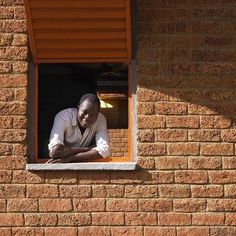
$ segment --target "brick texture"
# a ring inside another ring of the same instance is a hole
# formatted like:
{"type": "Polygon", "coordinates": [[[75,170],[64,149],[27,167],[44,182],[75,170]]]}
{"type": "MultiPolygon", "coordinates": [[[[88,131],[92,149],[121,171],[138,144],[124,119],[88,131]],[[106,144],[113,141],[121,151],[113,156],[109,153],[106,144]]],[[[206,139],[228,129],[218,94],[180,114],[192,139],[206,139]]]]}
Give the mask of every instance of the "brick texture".
{"type": "MultiPolygon", "coordinates": [[[[136,67],[136,93],[136,122],[133,135],[136,140],[136,157],[138,168],[133,171],[26,171],[26,164],[29,158],[31,138],[31,122],[29,118],[33,112],[29,107],[32,92],[30,84],[34,81],[28,74],[31,64],[29,43],[23,0],[0,0],[0,235],[12,236],[31,235],[42,236],[53,235],[84,236],[95,235],[100,236],[153,236],[236,236],[236,144],[235,63],[236,59],[235,42],[236,29],[235,25],[236,9],[235,0],[137,0],[137,23],[136,52],[137,56],[136,67]]],[[[109,130],[114,155],[125,156],[127,151],[127,129],[116,130],[109,130]]],[[[40,24],[35,18],[35,23],[40,24]]]]}

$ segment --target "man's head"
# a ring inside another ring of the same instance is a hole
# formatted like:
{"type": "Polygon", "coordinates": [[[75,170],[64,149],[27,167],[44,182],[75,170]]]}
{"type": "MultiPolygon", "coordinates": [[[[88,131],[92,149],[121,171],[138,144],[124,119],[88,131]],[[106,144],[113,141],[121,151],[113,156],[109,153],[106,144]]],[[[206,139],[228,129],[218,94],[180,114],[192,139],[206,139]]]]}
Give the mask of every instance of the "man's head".
{"type": "Polygon", "coordinates": [[[83,95],[80,100],[78,108],[78,120],[81,127],[86,128],[90,127],[96,120],[99,112],[100,110],[100,101],[96,95],[88,93],[88,94],[83,95]]]}

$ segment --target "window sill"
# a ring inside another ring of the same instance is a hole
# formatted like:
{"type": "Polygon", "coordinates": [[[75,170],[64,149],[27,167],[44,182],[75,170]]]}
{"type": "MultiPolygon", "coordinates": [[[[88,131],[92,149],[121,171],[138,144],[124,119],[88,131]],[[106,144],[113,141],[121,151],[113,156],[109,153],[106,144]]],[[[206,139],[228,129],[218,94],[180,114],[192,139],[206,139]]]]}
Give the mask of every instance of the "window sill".
{"type": "Polygon", "coordinates": [[[122,162],[108,163],[88,162],[86,163],[65,163],[45,164],[27,164],[26,167],[27,170],[134,170],[138,167],[137,166],[136,162],[122,162]]]}

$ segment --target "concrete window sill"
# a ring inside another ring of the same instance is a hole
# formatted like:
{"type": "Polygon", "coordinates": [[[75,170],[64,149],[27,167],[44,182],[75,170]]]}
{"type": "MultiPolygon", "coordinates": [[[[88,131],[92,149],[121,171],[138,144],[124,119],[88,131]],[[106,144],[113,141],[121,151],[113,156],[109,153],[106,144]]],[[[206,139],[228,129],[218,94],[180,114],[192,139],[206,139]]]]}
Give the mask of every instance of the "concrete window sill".
{"type": "Polygon", "coordinates": [[[122,162],[108,163],[88,162],[86,163],[65,163],[45,164],[27,164],[26,167],[27,170],[134,170],[138,167],[137,166],[136,162],[122,162]]]}

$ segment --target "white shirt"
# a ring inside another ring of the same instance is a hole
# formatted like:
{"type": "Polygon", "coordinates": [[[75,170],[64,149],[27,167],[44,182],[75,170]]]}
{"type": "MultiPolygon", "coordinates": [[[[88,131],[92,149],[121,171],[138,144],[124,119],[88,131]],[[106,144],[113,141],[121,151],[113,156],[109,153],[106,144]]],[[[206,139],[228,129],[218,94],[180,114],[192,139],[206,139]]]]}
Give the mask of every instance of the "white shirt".
{"type": "Polygon", "coordinates": [[[78,125],[77,114],[78,110],[75,108],[69,108],[61,111],[55,116],[53,126],[51,131],[50,138],[48,146],[49,150],[55,145],[60,144],[75,147],[88,147],[93,139],[95,138],[96,145],[93,149],[98,151],[99,154],[103,157],[109,157],[110,154],[109,141],[106,118],[103,114],[99,113],[97,118],[93,125],[85,130],[83,136],[78,125]]]}

